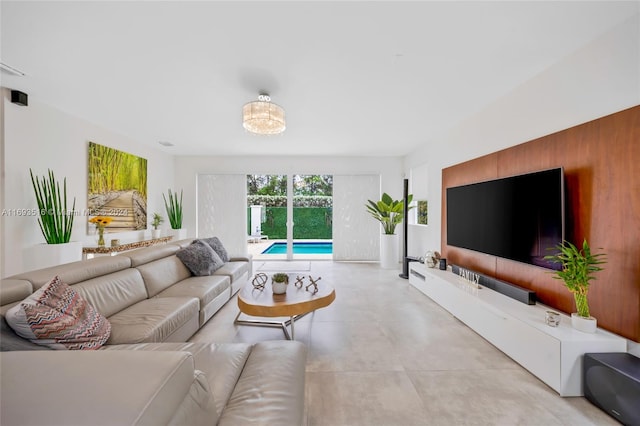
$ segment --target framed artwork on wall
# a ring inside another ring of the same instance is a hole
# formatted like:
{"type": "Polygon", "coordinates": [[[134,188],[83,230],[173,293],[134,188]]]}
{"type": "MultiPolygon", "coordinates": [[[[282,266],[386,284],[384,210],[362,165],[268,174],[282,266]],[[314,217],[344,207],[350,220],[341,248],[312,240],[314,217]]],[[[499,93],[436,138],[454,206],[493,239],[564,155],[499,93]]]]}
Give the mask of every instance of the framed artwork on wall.
{"type": "Polygon", "coordinates": [[[93,229],[90,220],[96,217],[107,217],[111,219],[105,227],[112,232],[143,230],[147,229],[147,160],[137,156],[89,141],[88,158],[88,190],[87,199],[89,216],[87,233],[93,229]]]}
{"type": "Polygon", "coordinates": [[[417,202],[416,217],[416,224],[423,225],[428,225],[428,201],[426,200],[418,200],[417,202]]]}

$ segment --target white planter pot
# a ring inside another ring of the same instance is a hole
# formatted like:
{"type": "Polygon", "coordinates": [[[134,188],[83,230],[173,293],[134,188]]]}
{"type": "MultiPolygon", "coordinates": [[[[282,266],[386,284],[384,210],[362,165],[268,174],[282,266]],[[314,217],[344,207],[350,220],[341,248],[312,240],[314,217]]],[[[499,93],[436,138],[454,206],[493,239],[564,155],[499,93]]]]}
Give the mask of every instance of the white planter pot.
{"type": "Polygon", "coordinates": [[[162,231],[161,229],[152,229],[151,234],[153,239],[156,239],[161,237],[162,231]]]}
{"type": "Polygon", "coordinates": [[[39,269],[82,260],[82,242],[76,241],[60,244],[39,244],[29,249],[25,260],[25,265],[28,270],[39,269]]]}
{"type": "Polygon", "coordinates": [[[186,228],[182,228],[180,229],[171,229],[170,231],[170,235],[173,236],[173,241],[177,241],[182,240],[187,238],[187,230],[186,228]]]}
{"type": "Polygon", "coordinates": [[[386,234],[382,234],[380,242],[380,266],[384,269],[394,269],[398,268],[399,264],[399,236],[396,234],[390,235],[386,234]]]}
{"type": "Polygon", "coordinates": [[[284,282],[273,282],[272,280],[272,290],[274,294],[282,294],[286,293],[287,288],[287,284],[284,282]]]}
{"type": "Polygon", "coordinates": [[[572,327],[577,330],[587,333],[595,333],[597,329],[597,322],[596,318],[590,317],[588,318],[582,317],[576,313],[571,313],[571,319],[572,327]]]}

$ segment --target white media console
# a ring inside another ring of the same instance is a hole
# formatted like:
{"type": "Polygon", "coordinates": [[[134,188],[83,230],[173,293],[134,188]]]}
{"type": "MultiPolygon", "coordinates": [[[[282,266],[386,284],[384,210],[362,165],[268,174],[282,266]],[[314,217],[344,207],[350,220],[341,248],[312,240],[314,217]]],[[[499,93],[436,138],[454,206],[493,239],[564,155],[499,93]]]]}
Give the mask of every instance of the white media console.
{"type": "Polygon", "coordinates": [[[627,352],[626,339],[600,329],[594,334],[580,332],[571,327],[569,316],[561,313],[561,321],[559,327],[552,327],[545,324],[545,312],[552,309],[540,304],[527,305],[487,288],[478,288],[450,271],[443,271],[427,267],[423,264],[411,261],[409,268],[409,283],[414,286],[503,352],[521,365],[562,396],[583,396],[582,377],[582,357],[584,353],[613,352],[627,352]]]}

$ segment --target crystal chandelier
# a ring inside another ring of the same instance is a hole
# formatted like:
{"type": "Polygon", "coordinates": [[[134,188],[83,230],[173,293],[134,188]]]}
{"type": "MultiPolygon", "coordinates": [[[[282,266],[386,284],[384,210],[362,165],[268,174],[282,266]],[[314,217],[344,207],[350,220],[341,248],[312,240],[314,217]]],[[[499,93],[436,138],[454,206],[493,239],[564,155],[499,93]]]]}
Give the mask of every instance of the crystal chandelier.
{"type": "Polygon", "coordinates": [[[244,105],[243,110],[243,127],[248,131],[252,133],[264,135],[270,135],[282,133],[286,127],[284,114],[284,110],[279,106],[271,102],[270,96],[266,94],[260,94],[257,101],[250,102],[244,105]]]}

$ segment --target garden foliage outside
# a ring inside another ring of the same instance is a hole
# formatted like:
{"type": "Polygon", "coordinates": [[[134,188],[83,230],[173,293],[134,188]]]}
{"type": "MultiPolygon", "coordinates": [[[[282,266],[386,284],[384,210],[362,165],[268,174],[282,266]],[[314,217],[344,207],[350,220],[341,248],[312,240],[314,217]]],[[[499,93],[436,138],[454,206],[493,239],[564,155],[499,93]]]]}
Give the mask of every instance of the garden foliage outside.
{"type": "MultiPolygon", "coordinates": [[[[293,212],[295,225],[293,239],[332,239],[332,175],[294,175],[294,183],[293,212]]],[[[287,201],[287,186],[286,175],[249,175],[247,179],[248,203],[248,218],[250,218],[250,205],[261,205],[265,207],[261,229],[263,235],[268,235],[270,239],[286,239],[287,201]]],[[[247,232],[251,235],[249,219],[247,225],[247,232]]]]}

